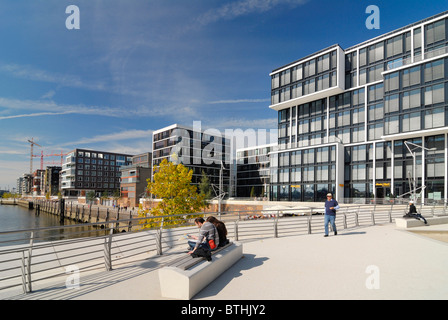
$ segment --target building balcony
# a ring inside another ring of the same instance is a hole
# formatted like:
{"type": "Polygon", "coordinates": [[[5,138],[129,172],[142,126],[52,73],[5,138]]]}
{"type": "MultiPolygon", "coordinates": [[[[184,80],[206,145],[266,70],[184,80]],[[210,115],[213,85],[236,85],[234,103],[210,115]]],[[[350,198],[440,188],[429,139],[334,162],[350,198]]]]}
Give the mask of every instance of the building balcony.
{"type": "Polygon", "coordinates": [[[61,176],[65,177],[74,176],[75,176],[76,169],[66,169],[61,172],[61,176]]]}
{"type": "MultiPolygon", "coordinates": [[[[411,57],[404,59],[403,58],[397,59],[388,63],[387,62],[386,71],[390,71],[398,68],[422,61],[422,56],[421,54],[419,55],[415,55],[413,60],[411,57]]],[[[426,52],[424,56],[425,60],[440,56],[447,54],[448,54],[448,46],[446,46],[426,52]]]]}

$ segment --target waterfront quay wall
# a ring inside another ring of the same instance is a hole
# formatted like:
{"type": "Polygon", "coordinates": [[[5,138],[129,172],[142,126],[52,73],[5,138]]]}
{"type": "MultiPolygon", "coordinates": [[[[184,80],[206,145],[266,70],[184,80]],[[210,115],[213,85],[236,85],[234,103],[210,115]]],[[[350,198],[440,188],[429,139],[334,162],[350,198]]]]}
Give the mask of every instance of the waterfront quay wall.
{"type": "MultiPolygon", "coordinates": [[[[16,201],[18,205],[29,209],[34,209],[34,214],[38,215],[43,212],[54,215],[59,216],[61,221],[65,219],[71,220],[78,223],[98,223],[97,228],[104,228],[108,223],[120,220],[132,219],[137,217],[137,211],[124,210],[118,207],[116,208],[112,208],[101,206],[81,204],[70,202],[66,202],[62,200],[55,200],[37,199],[31,200],[21,199],[16,201]]],[[[126,222],[121,222],[116,225],[117,231],[130,231],[133,226],[126,222]]]]}

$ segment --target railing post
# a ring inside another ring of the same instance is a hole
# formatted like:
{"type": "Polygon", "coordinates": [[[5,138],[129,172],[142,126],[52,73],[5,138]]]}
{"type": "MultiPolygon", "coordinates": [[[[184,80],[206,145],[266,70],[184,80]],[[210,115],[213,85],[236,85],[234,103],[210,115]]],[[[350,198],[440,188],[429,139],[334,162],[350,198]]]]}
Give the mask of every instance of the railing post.
{"type": "Polygon", "coordinates": [[[111,247],[112,243],[113,227],[110,227],[110,231],[108,236],[105,238],[104,247],[104,254],[106,270],[109,271],[113,270],[112,269],[112,264],[111,247]]]}
{"type": "Polygon", "coordinates": [[[276,216],[274,219],[274,237],[277,238],[278,238],[278,223],[279,211],[277,211],[276,216]]]}
{"type": "Polygon", "coordinates": [[[358,227],[359,227],[359,222],[358,218],[360,210],[360,208],[359,206],[357,212],[355,212],[355,226],[358,227]]]}
{"type": "Polygon", "coordinates": [[[22,251],[22,262],[21,266],[22,278],[22,283],[23,293],[27,294],[26,281],[26,272],[25,263],[26,265],[25,258],[25,251],[22,251]]]}
{"type": "Polygon", "coordinates": [[[371,211],[371,216],[372,224],[375,225],[375,215],[374,217],[375,211],[371,211]]]}
{"type": "Polygon", "coordinates": [[[313,210],[312,207],[309,215],[307,219],[307,224],[308,234],[311,234],[312,232],[311,226],[311,222],[313,210]]]}
{"type": "Polygon", "coordinates": [[[238,231],[238,224],[239,220],[238,220],[234,222],[234,233],[235,241],[238,241],[239,240],[238,231]]]}
{"type": "MultiPolygon", "coordinates": [[[[344,229],[347,229],[347,220],[346,213],[343,213],[343,221],[344,229]]],[[[348,209],[347,210],[348,212],[348,209]]]]}
{"type": "Polygon", "coordinates": [[[30,239],[30,246],[28,250],[28,257],[27,268],[28,286],[28,292],[32,292],[32,287],[31,268],[31,264],[32,252],[34,236],[34,232],[31,232],[30,239]]]}
{"type": "Polygon", "coordinates": [[[162,249],[162,234],[163,228],[164,218],[162,217],[161,225],[159,229],[157,229],[156,235],[156,239],[157,255],[161,255],[163,254],[162,249]]]}

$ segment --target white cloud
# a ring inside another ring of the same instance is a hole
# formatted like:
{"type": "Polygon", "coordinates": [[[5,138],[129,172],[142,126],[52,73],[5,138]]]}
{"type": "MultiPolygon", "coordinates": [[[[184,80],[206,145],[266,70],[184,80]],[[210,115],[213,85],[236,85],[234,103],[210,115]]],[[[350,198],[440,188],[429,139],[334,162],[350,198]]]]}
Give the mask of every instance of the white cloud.
{"type": "Polygon", "coordinates": [[[267,99],[233,99],[231,100],[223,100],[211,101],[207,103],[210,104],[231,104],[248,103],[255,103],[268,102],[271,100],[267,99]]]}
{"type": "Polygon", "coordinates": [[[41,99],[52,99],[56,93],[54,90],[51,90],[49,91],[43,95],[42,94],[41,99]]]}
{"type": "Polygon", "coordinates": [[[213,9],[200,16],[197,20],[198,23],[202,25],[206,25],[222,20],[229,20],[245,15],[255,13],[260,13],[268,11],[272,9],[277,6],[286,4],[294,7],[305,3],[307,0],[244,0],[240,1],[235,1],[224,5],[216,9],[213,9]]]}
{"type": "Polygon", "coordinates": [[[70,114],[77,113],[74,111],[68,111],[64,112],[45,112],[28,114],[24,114],[8,116],[0,116],[0,120],[12,119],[17,118],[29,117],[48,116],[62,115],[66,114],[70,114]]]}
{"type": "Polygon", "coordinates": [[[134,129],[132,130],[128,130],[107,134],[94,136],[89,138],[82,138],[76,141],[65,143],[62,145],[75,145],[92,143],[105,142],[112,142],[125,140],[144,139],[148,139],[148,141],[152,140],[152,136],[153,130],[140,130],[134,129]]]}
{"type": "Polygon", "coordinates": [[[0,71],[21,79],[25,79],[35,81],[43,82],[52,83],[65,87],[79,88],[98,91],[105,91],[108,89],[105,83],[97,81],[89,81],[78,76],[74,75],[63,74],[55,72],[51,72],[27,65],[23,65],[13,64],[4,64],[0,65],[0,71]]]}

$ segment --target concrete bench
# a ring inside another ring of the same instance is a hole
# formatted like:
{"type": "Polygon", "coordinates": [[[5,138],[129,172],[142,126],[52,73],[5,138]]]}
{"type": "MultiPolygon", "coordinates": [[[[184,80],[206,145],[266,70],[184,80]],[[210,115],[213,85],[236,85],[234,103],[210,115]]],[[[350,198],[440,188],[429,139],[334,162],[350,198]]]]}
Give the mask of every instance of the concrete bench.
{"type": "Polygon", "coordinates": [[[179,257],[169,262],[158,271],[162,297],[187,300],[190,299],[238,261],[243,255],[241,243],[231,243],[212,252],[212,261],[206,261],[203,257],[193,258],[188,254],[183,254],[179,257]]]}
{"type": "MultiPolygon", "coordinates": [[[[396,218],[395,220],[397,228],[407,228],[425,226],[424,222],[422,220],[418,220],[415,218],[396,218]]],[[[448,222],[448,216],[440,217],[426,217],[423,215],[427,221],[428,225],[447,224],[448,222]]]]}

